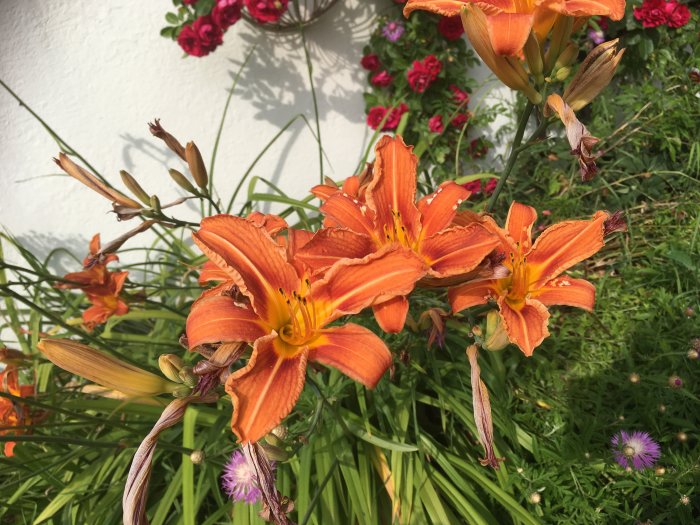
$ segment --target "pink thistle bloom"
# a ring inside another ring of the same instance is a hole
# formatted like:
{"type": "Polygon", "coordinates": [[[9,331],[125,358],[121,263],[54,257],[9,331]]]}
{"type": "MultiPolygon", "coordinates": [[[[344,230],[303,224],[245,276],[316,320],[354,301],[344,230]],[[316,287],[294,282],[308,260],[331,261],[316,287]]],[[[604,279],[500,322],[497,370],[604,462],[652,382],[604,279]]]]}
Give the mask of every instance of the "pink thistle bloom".
{"type": "MultiPolygon", "coordinates": [[[[229,461],[225,466],[221,479],[224,492],[232,499],[238,501],[243,501],[249,504],[255,504],[262,500],[262,493],[259,486],[257,474],[253,465],[247,462],[246,458],[241,450],[236,450],[232,455],[229,461]]],[[[274,462],[272,466],[274,470],[274,462]]]]}
{"type": "Polygon", "coordinates": [[[633,467],[638,470],[642,470],[653,466],[660,456],[660,445],[654,441],[648,433],[644,432],[634,432],[630,434],[624,431],[621,431],[614,435],[611,441],[613,448],[613,453],[616,461],[624,468],[633,467]]]}

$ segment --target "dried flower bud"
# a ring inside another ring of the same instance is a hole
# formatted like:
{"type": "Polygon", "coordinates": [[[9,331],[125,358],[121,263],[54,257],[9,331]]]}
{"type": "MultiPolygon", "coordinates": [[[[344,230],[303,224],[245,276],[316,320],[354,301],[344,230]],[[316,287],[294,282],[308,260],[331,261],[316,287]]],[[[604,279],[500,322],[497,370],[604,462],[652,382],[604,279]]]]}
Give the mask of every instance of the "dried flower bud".
{"type": "Polygon", "coordinates": [[[206,453],[202,450],[193,450],[191,454],[190,455],[190,459],[192,463],[198,465],[204,462],[206,458],[206,453]]]}
{"type": "Polygon", "coordinates": [[[141,209],[141,205],[136,201],[128,197],[101,181],[95,176],[72,161],[68,156],[61,152],[58,157],[54,159],[56,164],[69,175],[112,202],[113,206],[117,205],[127,208],[141,209]]]}
{"type": "Polygon", "coordinates": [[[660,466],[657,466],[655,470],[655,475],[658,476],[662,476],[666,473],[666,469],[664,467],[660,466]]]}
{"type": "Polygon", "coordinates": [[[615,232],[623,232],[627,231],[627,225],[625,221],[624,212],[618,210],[609,216],[604,222],[604,236],[610,235],[615,232]]]}
{"type": "Polygon", "coordinates": [[[629,376],[629,381],[634,384],[636,384],[640,382],[640,378],[639,374],[635,373],[631,373],[629,376]]]}
{"type": "Polygon", "coordinates": [[[124,170],[120,170],[120,175],[125,186],[144,204],[149,205],[150,201],[150,197],[134,178],[134,177],[124,170]]]}
{"type": "Polygon", "coordinates": [[[695,360],[696,360],[699,358],[700,354],[697,350],[693,349],[692,349],[688,351],[687,354],[688,359],[695,360]]]}
{"type": "Polygon", "coordinates": [[[529,502],[536,505],[540,503],[541,501],[541,496],[539,492],[534,492],[530,494],[528,498],[529,502]]]}
{"type": "Polygon", "coordinates": [[[658,411],[661,413],[665,413],[667,409],[667,408],[664,404],[660,404],[658,407],[658,411]]]}
{"type": "Polygon", "coordinates": [[[610,41],[602,43],[592,50],[584,60],[564,92],[563,98],[573,111],[578,111],[589,103],[606,87],[612,78],[625,49],[618,49],[618,39],[610,41]]]}
{"type": "Polygon", "coordinates": [[[179,171],[174,169],[170,169],[169,173],[171,177],[181,188],[190,193],[194,195],[198,195],[199,193],[184,175],[179,171]]]}
{"type": "Polygon", "coordinates": [[[152,134],[158,138],[164,141],[168,148],[178,155],[183,161],[186,161],[185,149],[177,139],[165,130],[163,128],[160,124],[160,119],[154,119],[154,123],[148,123],[149,129],[152,134]]]}
{"type": "Polygon", "coordinates": [[[187,163],[194,180],[198,187],[203,190],[207,191],[208,178],[203,159],[199,150],[193,142],[189,142],[186,147],[185,152],[187,163]]]}
{"type": "Polygon", "coordinates": [[[681,443],[683,443],[687,442],[688,438],[688,436],[685,432],[681,431],[676,434],[676,439],[681,443]]]}
{"type": "Polygon", "coordinates": [[[180,384],[182,381],[179,375],[180,370],[184,367],[184,362],[179,356],[172,354],[163,354],[159,356],[158,361],[159,367],[162,373],[169,379],[180,384]]]}

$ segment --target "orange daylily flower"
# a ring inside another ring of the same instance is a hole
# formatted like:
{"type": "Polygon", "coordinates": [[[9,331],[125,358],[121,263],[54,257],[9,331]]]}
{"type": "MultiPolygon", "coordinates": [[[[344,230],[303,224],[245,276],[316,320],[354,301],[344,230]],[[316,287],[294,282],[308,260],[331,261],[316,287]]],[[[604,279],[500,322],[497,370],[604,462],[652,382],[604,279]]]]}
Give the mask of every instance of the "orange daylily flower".
{"type": "Polygon", "coordinates": [[[408,0],[404,9],[404,15],[408,16],[413,10],[425,10],[445,16],[459,15],[464,8],[471,5],[480,10],[486,15],[487,30],[493,50],[498,56],[514,56],[520,54],[532,29],[539,34],[546,34],[552,26],[557,14],[574,17],[605,16],[618,21],[624,16],[625,0],[408,0]]]}
{"type": "MultiPolygon", "coordinates": [[[[435,192],[416,201],[416,174],[417,158],[412,152],[412,147],[406,146],[401,137],[383,136],[375,147],[376,159],[373,167],[372,178],[364,193],[364,200],[360,200],[343,191],[338,191],[327,197],[320,209],[325,215],[324,227],[299,252],[299,257],[315,271],[322,271],[343,258],[360,259],[391,246],[401,246],[410,251],[423,267],[424,276],[430,279],[444,279],[467,274],[475,269],[498,244],[498,238],[477,223],[461,226],[451,225],[458,207],[471,193],[452,181],[444,182],[435,192]]],[[[374,306],[375,318],[386,332],[399,332],[403,328],[408,310],[408,300],[401,294],[374,306]]]]}
{"type": "Polygon", "coordinates": [[[120,297],[121,290],[128,275],[128,271],[116,272],[110,272],[107,268],[107,263],[119,260],[115,254],[100,255],[100,234],[95,234],[90,243],[90,255],[84,259],[84,271],[65,274],[64,278],[72,283],[61,283],[56,286],[63,289],[81,289],[85,293],[92,305],[82,313],[83,320],[89,329],[96,325],[104,323],[110,317],[114,315],[125,315],[129,309],[127,304],[120,297]]]}
{"type": "MultiPolygon", "coordinates": [[[[32,421],[29,407],[6,397],[0,397],[0,435],[19,435],[27,432],[23,429],[12,429],[9,427],[17,427],[30,425],[32,421]]],[[[28,397],[34,395],[34,385],[19,385],[19,376],[17,367],[13,365],[9,365],[0,372],[0,391],[10,394],[17,397],[28,397]]],[[[8,441],[4,443],[3,452],[6,457],[12,457],[14,453],[15,442],[8,441]]]]}
{"type": "Polygon", "coordinates": [[[230,276],[232,282],[247,299],[248,304],[241,304],[219,287],[220,294],[205,292],[194,304],[187,320],[187,336],[190,349],[205,344],[247,342],[252,344],[253,352],[246,366],[230,375],[225,388],[232,398],[234,409],[231,425],[240,442],[255,442],[265,435],[290,413],[304,385],[307,361],[313,361],[332,366],[372,389],[391,363],[391,355],[384,342],[368,329],[353,323],[332,327],[326,325],[342,316],[355,313],[386,298],[409,293],[422,274],[422,264],[409,252],[399,246],[389,246],[360,260],[343,260],[332,266],[322,279],[312,282],[301,266],[289,263],[285,249],[264,228],[248,219],[224,215],[205,218],[193,238],[205,255],[230,276]]]}
{"type": "Polygon", "coordinates": [[[531,356],[534,350],[549,334],[547,326],[550,315],[547,307],[554,305],[569,305],[592,311],[595,298],[595,287],[588,281],[563,275],[564,271],[596,253],[604,246],[604,235],[619,228],[617,216],[599,210],[591,219],[566,221],[548,227],[533,244],[531,233],[537,214],[534,208],[513,201],[504,228],[500,228],[490,217],[482,217],[483,224],[499,236],[501,243],[500,251],[505,259],[503,263],[510,271],[510,275],[504,278],[464,284],[450,289],[448,295],[453,311],[458,312],[469,307],[484,304],[493,298],[497,302],[504,327],[510,341],[518,346],[525,355],[531,356]]]}

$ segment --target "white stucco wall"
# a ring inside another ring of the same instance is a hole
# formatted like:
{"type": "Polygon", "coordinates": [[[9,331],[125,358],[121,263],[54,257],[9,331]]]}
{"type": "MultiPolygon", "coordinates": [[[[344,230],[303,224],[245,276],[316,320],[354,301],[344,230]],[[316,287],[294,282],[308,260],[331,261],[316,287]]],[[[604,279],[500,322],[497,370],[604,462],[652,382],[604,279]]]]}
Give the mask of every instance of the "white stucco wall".
{"type": "MultiPolygon", "coordinates": [[[[215,172],[216,186],[226,200],[250,163],[277,131],[297,113],[303,113],[313,123],[312,102],[299,35],[284,36],[259,30],[242,21],[226,33],[223,46],[206,58],[184,58],[177,44],[158,35],[171,1],[101,0],[2,0],[0,77],[66,141],[120,188],[119,169],[127,169],[150,193],[157,192],[164,204],[184,193],[168,178],[167,167],[183,168],[179,160],[148,132],[146,122],[160,116],[163,125],[183,142],[194,139],[208,161],[232,77],[253,45],[257,46],[237,88],[225,125],[215,172]]],[[[41,256],[58,246],[65,246],[77,254],[85,254],[88,239],[98,231],[106,241],[133,227],[134,223],[119,223],[109,211],[109,203],[74,180],[61,175],[51,159],[59,152],[56,144],[36,120],[4,90],[0,88],[0,224],[41,256]]],[[[386,0],[342,0],[307,32],[319,104],[323,143],[328,159],[325,172],[336,179],[352,174],[371,134],[364,123],[362,94],[366,78],[358,63],[377,9],[389,4],[386,0]]],[[[252,173],[272,180],[292,196],[303,197],[319,177],[317,148],[309,129],[300,120],[276,142],[252,173]]],[[[177,216],[186,215],[185,204],[174,211],[177,216]]]]}

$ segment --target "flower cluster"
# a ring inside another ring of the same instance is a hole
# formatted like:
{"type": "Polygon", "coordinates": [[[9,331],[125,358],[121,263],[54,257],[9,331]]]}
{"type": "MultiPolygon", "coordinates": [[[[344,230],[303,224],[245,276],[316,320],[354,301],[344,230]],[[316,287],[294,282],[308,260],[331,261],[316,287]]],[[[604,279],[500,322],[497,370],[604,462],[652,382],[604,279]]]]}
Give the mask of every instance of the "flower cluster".
{"type": "Polygon", "coordinates": [[[684,26],[689,22],[691,15],[688,6],[675,0],[644,0],[641,6],[634,8],[634,18],[641,22],[644,28],[652,28],[665,25],[671,28],[679,28],[684,26]]]}
{"type": "Polygon", "coordinates": [[[101,255],[100,234],[95,234],[90,243],[90,255],[83,260],[84,269],[79,272],[69,273],[64,276],[65,282],[59,283],[56,287],[64,289],[79,289],[83,291],[92,305],[82,313],[84,325],[89,329],[104,323],[113,315],[125,315],[129,309],[127,304],[120,296],[124,284],[128,275],[128,271],[112,272],[107,269],[107,264],[114,261],[118,261],[118,257],[114,254],[101,255]]]}
{"type": "Polygon", "coordinates": [[[224,33],[241,19],[244,7],[252,19],[259,23],[264,24],[277,22],[288,9],[288,0],[215,0],[214,3],[195,0],[176,0],[175,4],[180,6],[177,13],[170,13],[166,14],[166,20],[173,25],[165,28],[161,31],[161,35],[175,39],[186,54],[190,56],[201,57],[208,55],[223,43],[224,33]]]}
{"type": "Polygon", "coordinates": [[[396,131],[403,116],[405,124],[399,129],[408,142],[417,144],[417,151],[425,151],[425,157],[421,155],[421,166],[425,169],[430,166],[432,179],[439,181],[454,178],[456,153],[459,149],[460,164],[468,163],[473,157],[469,147],[470,141],[459,137],[468,121],[471,129],[481,124],[485,124],[492,118],[491,111],[483,111],[475,121],[467,108],[473,83],[463,65],[476,64],[473,54],[467,50],[463,37],[464,31],[459,16],[443,17],[423,13],[403,22],[398,21],[399,11],[405,2],[397,2],[397,17],[380,18],[360,61],[366,71],[370,92],[365,93],[367,125],[373,129],[384,131],[396,131]]]}
{"type": "MultiPolygon", "coordinates": [[[[19,371],[22,364],[30,361],[27,357],[19,351],[6,348],[1,348],[0,353],[0,364],[4,364],[5,368],[0,370],[0,392],[20,398],[26,398],[34,395],[34,385],[20,385],[19,371]]],[[[0,435],[20,435],[26,433],[26,429],[22,428],[32,424],[32,414],[28,405],[0,395],[0,435]]],[[[10,457],[14,455],[15,441],[6,441],[2,451],[5,456],[10,457]]]]}

